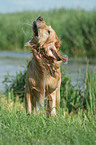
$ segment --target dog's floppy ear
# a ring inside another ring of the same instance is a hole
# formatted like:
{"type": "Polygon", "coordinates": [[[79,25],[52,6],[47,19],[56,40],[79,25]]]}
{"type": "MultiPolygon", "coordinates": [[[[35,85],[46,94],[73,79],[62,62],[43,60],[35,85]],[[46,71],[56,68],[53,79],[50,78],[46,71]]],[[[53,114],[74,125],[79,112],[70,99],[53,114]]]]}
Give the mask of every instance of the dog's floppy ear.
{"type": "Polygon", "coordinates": [[[55,47],[58,48],[59,48],[61,43],[56,34],[55,39],[56,37],[55,47]]]}

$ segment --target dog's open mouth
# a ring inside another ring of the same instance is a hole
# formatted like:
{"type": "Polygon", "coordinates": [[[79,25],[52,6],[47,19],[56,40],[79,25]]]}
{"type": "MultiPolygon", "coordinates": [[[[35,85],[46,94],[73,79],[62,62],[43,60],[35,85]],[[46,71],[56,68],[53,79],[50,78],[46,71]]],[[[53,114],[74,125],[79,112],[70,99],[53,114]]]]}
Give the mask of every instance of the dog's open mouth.
{"type": "Polygon", "coordinates": [[[38,30],[35,20],[32,25],[33,33],[34,31],[34,36],[37,36],[38,38],[38,30]]]}

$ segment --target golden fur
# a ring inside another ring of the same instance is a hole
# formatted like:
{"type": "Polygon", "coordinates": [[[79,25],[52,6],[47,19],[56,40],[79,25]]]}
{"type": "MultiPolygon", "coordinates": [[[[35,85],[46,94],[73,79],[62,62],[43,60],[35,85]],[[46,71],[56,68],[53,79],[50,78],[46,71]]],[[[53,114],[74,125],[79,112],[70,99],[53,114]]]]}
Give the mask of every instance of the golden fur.
{"type": "Polygon", "coordinates": [[[44,107],[44,101],[45,97],[47,101],[46,105],[46,108],[47,112],[45,113],[52,115],[52,116],[56,115],[56,110],[58,109],[60,102],[60,89],[61,81],[60,64],[62,60],[65,61],[66,61],[66,59],[60,56],[59,53],[60,42],[55,32],[51,27],[52,26],[47,26],[44,20],[40,15],[33,23],[33,29],[34,35],[33,39],[29,41],[29,47],[31,47],[33,55],[33,56],[30,60],[28,65],[28,69],[26,75],[26,79],[25,98],[25,103],[26,111],[27,113],[31,113],[31,103],[33,107],[33,113],[36,114],[36,109],[37,105],[41,106],[41,109],[45,108],[44,107]]]}

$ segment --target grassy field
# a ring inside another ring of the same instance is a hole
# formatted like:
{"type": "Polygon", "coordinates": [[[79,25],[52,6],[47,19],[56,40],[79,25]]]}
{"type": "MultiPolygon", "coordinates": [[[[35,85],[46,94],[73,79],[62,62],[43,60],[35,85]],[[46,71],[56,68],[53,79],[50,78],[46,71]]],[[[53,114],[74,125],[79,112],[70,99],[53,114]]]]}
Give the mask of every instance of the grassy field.
{"type": "Polygon", "coordinates": [[[32,24],[32,21],[36,19],[37,16],[42,15],[44,18],[47,24],[47,25],[51,25],[52,27],[56,32],[58,36],[62,43],[60,49],[61,51],[69,56],[78,57],[82,57],[86,56],[91,57],[96,57],[96,33],[95,35],[96,29],[96,13],[95,9],[94,11],[87,12],[83,10],[70,10],[62,9],[56,10],[57,9],[49,11],[41,12],[42,11],[34,12],[24,12],[20,13],[4,14],[0,14],[0,50],[4,50],[21,51],[29,51],[27,47],[24,47],[24,44],[31,39],[33,35],[31,26],[25,24],[25,23],[30,24],[32,24]]]}
{"type": "Polygon", "coordinates": [[[24,72],[17,73],[16,77],[11,79],[9,76],[6,76],[5,81],[6,90],[5,95],[0,95],[0,144],[3,145],[12,145],[16,144],[17,145],[26,144],[30,145],[32,144],[37,145],[41,144],[56,145],[60,144],[61,145],[95,145],[96,143],[96,74],[92,71],[89,70],[87,65],[87,67],[85,77],[82,79],[83,83],[80,83],[84,85],[79,85],[78,83],[74,86],[72,86],[71,81],[71,77],[66,75],[66,73],[61,69],[62,74],[61,91],[61,99],[59,111],[57,115],[57,117],[51,118],[53,117],[47,118],[46,116],[43,112],[39,113],[35,116],[33,114],[29,115],[26,115],[25,111],[24,102],[24,90],[26,69],[24,72]],[[11,83],[9,87],[8,87],[7,83],[9,82],[11,83]]]}
{"type": "Polygon", "coordinates": [[[68,112],[64,109],[60,109],[58,114],[57,117],[53,118],[52,117],[48,118],[44,115],[43,114],[39,114],[35,116],[33,114],[29,115],[26,115],[23,102],[22,104],[17,97],[17,99],[15,103],[12,98],[13,97],[10,93],[7,99],[3,96],[3,98],[1,95],[0,106],[1,110],[0,117],[0,144],[3,145],[20,145],[22,144],[27,145],[25,144],[32,145],[40,145],[38,144],[46,145],[44,144],[53,145],[59,145],[57,144],[64,145],[95,145],[96,143],[96,116],[93,116],[90,111],[90,113],[86,115],[86,111],[79,111],[78,114],[74,113],[68,114],[68,112]]]}

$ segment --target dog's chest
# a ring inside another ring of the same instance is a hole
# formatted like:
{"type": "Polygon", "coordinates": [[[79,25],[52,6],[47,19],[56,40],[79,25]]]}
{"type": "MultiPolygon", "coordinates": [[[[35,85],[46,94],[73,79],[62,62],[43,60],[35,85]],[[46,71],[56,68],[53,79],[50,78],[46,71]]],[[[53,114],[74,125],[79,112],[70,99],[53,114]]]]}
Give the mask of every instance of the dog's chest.
{"type": "Polygon", "coordinates": [[[60,75],[61,77],[60,72],[54,77],[52,76],[47,74],[47,77],[46,74],[44,80],[45,84],[45,88],[46,92],[52,93],[50,92],[52,92],[58,87],[58,83],[60,79],[60,75]]]}

